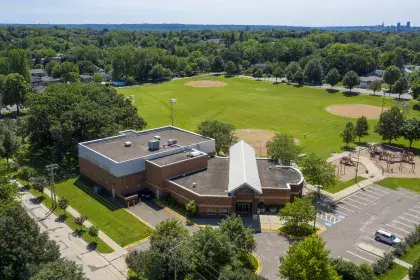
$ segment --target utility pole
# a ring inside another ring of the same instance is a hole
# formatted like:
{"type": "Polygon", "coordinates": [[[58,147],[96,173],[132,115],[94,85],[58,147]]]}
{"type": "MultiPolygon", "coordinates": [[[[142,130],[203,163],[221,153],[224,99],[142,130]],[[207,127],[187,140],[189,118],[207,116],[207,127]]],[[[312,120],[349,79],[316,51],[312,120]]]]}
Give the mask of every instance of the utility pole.
{"type": "Polygon", "coordinates": [[[383,113],[385,100],[385,91],[382,89],[383,94],[382,107],[381,113],[383,113]]]}
{"type": "Polygon", "coordinates": [[[358,156],[356,166],[355,179],[355,183],[357,183],[358,169],[359,166],[360,152],[362,148],[359,146],[358,149],[358,156]]]}
{"type": "Polygon", "coordinates": [[[50,164],[46,166],[46,170],[50,173],[51,191],[52,205],[54,208],[57,204],[56,196],[55,191],[54,174],[54,170],[58,168],[58,164],[50,164]]]}
{"type": "Polygon", "coordinates": [[[316,203],[316,208],[313,227],[314,233],[316,230],[316,220],[318,209],[318,205],[320,197],[320,185],[317,185],[318,195],[316,203]]]}

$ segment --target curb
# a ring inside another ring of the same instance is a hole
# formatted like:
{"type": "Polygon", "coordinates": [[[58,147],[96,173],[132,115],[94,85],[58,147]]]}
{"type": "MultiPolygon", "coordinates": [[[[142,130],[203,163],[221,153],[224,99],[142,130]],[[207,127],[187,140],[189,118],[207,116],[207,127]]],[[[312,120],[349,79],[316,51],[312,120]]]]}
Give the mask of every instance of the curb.
{"type": "Polygon", "coordinates": [[[170,208],[156,201],[155,202],[156,204],[163,208],[167,211],[176,216],[182,220],[193,226],[198,229],[200,229],[200,226],[194,222],[170,208]]]}
{"type": "Polygon", "coordinates": [[[260,274],[262,267],[261,261],[259,257],[257,255],[253,254],[252,255],[257,259],[258,263],[258,266],[254,273],[255,274],[257,275],[260,274]]]}
{"type": "Polygon", "coordinates": [[[151,236],[148,236],[144,238],[139,240],[126,245],[122,248],[127,249],[128,249],[132,247],[149,239],[150,239],[151,236]]]}

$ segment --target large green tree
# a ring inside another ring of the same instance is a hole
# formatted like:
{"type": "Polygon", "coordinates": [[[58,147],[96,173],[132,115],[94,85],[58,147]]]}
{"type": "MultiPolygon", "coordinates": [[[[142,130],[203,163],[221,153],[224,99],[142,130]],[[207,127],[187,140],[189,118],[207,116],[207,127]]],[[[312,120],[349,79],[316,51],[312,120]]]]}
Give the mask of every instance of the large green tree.
{"type": "Polygon", "coordinates": [[[331,85],[331,89],[339,82],[341,81],[341,76],[337,69],[336,68],[332,68],[328,73],[325,78],[326,82],[330,85],[331,85]]]}
{"type": "Polygon", "coordinates": [[[211,70],[214,72],[218,73],[223,71],[224,69],[224,62],[221,56],[216,56],[211,64],[211,70]]]}
{"type": "Polygon", "coordinates": [[[8,165],[9,165],[9,161],[19,150],[21,146],[21,141],[20,137],[17,136],[16,133],[15,129],[7,122],[6,123],[0,126],[0,155],[1,157],[6,158],[7,164],[8,165]]]}
{"type": "Polygon", "coordinates": [[[255,238],[253,234],[254,233],[254,229],[250,227],[245,227],[242,220],[240,216],[233,215],[223,220],[219,223],[219,227],[222,233],[226,234],[230,241],[233,245],[233,249],[239,251],[239,253],[250,253],[256,249],[256,242],[255,238]]]}
{"type": "Polygon", "coordinates": [[[342,81],[343,85],[350,89],[350,93],[354,87],[359,85],[360,83],[360,79],[357,73],[353,71],[350,71],[346,73],[342,81]]]}
{"type": "Polygon", "coordinates": [[[403,77],[400,77],[395,83],[393,87],[393,90],[394,92],[399,94],[399,98],[401,98],[401,94],[402,94],[406,93],[409,89],[409,85],[407,79],[403,77]]]}
{"type": "Polygon", "coordinates": [[[353,123],[352,122],[348,122],[345,127],[343,132],[341,134],[342,141],[346,144],[346,147],[348,147],[348,144],[352,143],[355,141],[356,135],[356,131],[353,123]]]}
{"type": "Polygon", "coordinates": [[[164,252],[168,250],[182,242],[190,235],[188,229],[183,226],[179,220],[173,219],[169,219],[156,224],[155,229],[152,234],[150,239],[151,247],[155,250],[160,252],[164,252]]]}
{"type": "Polygon", "coordinates": [[[274,69],[274,73],[273,73],[276,79],[276,84],[278,80],[278,78],[282,78],[283,77],[285,73],[284,69],[280,66],[279,66],[274,69]]]}
{"type": "Polygon", "coordinates": [[[30,141],[33,146],[41,148],[49,147],[53,147],[58,154],[71,153],[76,156],[77,150],[77,145],[79,142],[101,138],[117,134],[120,131],[127,129],[142,129],[146,124],[142,118],[138,116],[137,109],[131,104],[130,100],[125,99],[123,95],[117,93],[114,88],[93,84],[55,84],[50,86],[41,94],[30,94],[28,99],[29,111],[27,127],[30,141]]]}
{"type": "Polygon", "coordinates": [[[311,59],[306,65],[304,69],[304,78],[306,82],[317,84],[321,84],[323,79],[324,73],[323,67],[319,59],[311,59]]]}
{"type": "Polygon", "coordinates": [[[18,188],[16,183],[10,181],[10,176],[11,176],[9,168],[4,164],[0,162],[0,215],[4,210],[12,207],[16,205],[18,205],[18,201],[16,200],[18,193],[18,188]]]}
{"type": "Polygon", "coordinates": [[[60,255],[58,246],[54,241],[50,241],[46,232],[41,233],[38,225],[26,212],[21,206],[15,206],[4,210],[0,215],[0,279],[28,279],[30,276],[30,266],[56,261],[60,255]]]}
{"type": "Polygon", "coordinates": [[[23,76],[17,73],[12,73],[7,76],[4,82],[2,93],[2,103],[5,105],[16,105],[17,113],[19,115],[21,105],[25,104],[27,94],[29,90],[29,87],[23,76]]]}
{"type": "Polygon", "coordinates": [[[383,79],[385,83],[386,83],[390,86],[391,90],[393,90],[393,86],[398,79],[401,78],[402,74],[400,69],[396,66],[389,66],[385,71],[383,75],[383,79]]]}
{"type": "Polygon", "coordinates": [[[369,125],[366,117],[365,116],[361,116],[363,117],[358,118],[356,122],[355,131],[355,135],[359,138],[359,142],[362,137],[370,135],[369,134],[369,125]]]}
{"type": "Polygon", "coordinates": [[[413,141],[417,141],[420,140],[420,119],[416,118],[409,118],[411,119],[406,119],[401,127],[401,136],[408,141],[409,141],[409,146],[411,149],[413,142],[413,141]]]}
{"type": "Polygon", "coordinates": [[[32,269],[34,270],[33,274],[29,280],[56,280],[60,279],[67,280],[85,280],[89,279],[85,277],[82,266],[77,264],[73,261],[68,260],[63,258],[61,258],[53,262],[45,263],[40,264],[38,267],[32,269]]]}
{"type": "Polygon", "coordinates": [[[233,76],[237,73],[237,69],[235,63],[232,61],[228,61],[225,66],[225,71],[227,76],[233,76]]]}
{"type": "Polygon", "coordinates": [[[200,123],[197,128],[197,133],[202,135],[208,137],[215,139],[215,143],[216,153],[219,154],[222,152],[225,154],[228,153],[230,147],[237,142],[238,138],[234,135],[235,127],[231,124],[225,123],[215,120],[212,121],[208,120],[200,123]]]}
{"type": "Polygon", "coordinates": [[[397,107],[393,107],[389,110],[385,111],[381,114],[378,122],[375,127],[375,132],[382,136],[382,140],[388,140],[390,144],[392,140],[397,139],[401,136],[401,131],[400,129],[404,123],[404,117],[399,108],[397,107]]]}
{"type": "Polygon", "coordinates": [[[376,81],[372,81],[369,85],[369,89],[373,91],[374,93],[375,96],[376,94],[376,92],[380,91],[382,87],[382,81],[380,80],[374,80],[376,81]]]}
{"type": "Polygon", "coordinates": [[[310,153],[303,159],[300,165],[301,169],[306,181],[314,185],[318,185],[325,188],[336,185],[337,180],[335,172],[335,167],[329,162],[325,159],[313,153],[310,153]]]}
{"type": "Polygon", "coordinates": [[[325,249],[325,243],[318,235],[313,237],[308,237],[302,241],[293,243],[289,248],[285,256],[280,260],[279,273],[282,278],[293,280],[336,280],[340,279],[330,262],[329,257],[329,250],[325,249]]]}
{"type": "Polygon", "coordinates": [[[312,200],[309,198],[300,198],[296,197],[292,203],[287,203],[284,208],[281,208],[278,214],[281,219],[286,221],[285,225],[291,228],[296,234],[302,226],[306,226],[311,221],[313,221],[316,212],[315,208],[312,204],[312,200]]]}
{"type": "Polygon", "coordinates": [[[280,160],[281,163],[285,165],[290,165],[292,161],[296,161],[301,149],[295,142],[294,138],[290,135],[277,133],[272,140],[267,141],[266,145],[267,149],[267,153],[270,158],[274,160],[280,160]]]}
{"type": "Polygon", "coordinates": [[[418,258],[414,263],[412,267],[409,271],[409,279],[411,280],[415,280],[420,279],[420,258],[418,258]]]}
{"type": "Polygon", "coordinates": [[[27,53],[25,50],[21,49],[11,49],[8,54],[9,68],[9,73],[14,73],[19,74],[23,77],[26,82],[30,82],[30,81],[29,58],[27,53]]]}

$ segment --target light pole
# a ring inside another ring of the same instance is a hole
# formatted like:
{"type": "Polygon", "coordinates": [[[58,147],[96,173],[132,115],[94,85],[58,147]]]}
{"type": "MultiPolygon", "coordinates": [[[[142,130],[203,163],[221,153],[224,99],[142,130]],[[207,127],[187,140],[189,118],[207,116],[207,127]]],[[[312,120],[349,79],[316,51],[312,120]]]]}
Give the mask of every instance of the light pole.
{"type": "Polygon", "coordinates": [[[382,88],[383,96],[382,109],[381,113],[383,113],[385,100],[385,92],[382,88]]]}
{"type": "Polygon", "coordinates": [[[313,227],[314,233],[316,230],[316,219],[318,210],[318,206],[320,195],[320,185],[317,185],[318,195],[316,202],[316,208],[313,227]]]}
{"type": "Polygon", "coordinates": [[[358,168],[359,164],[360,154],[361,148],[359,145],[358,150],[358,156],[356,166],[355,179],[355,183],[357,183],[358,168]]]}
{"type": "Polygon", "coordinates": [[[177,100],[176,102],[176,99],[172,98],[171,100],[170,98],[171,108],[171,120],[172,126],[174,125],[173,110],[173,104],[176,104],[177,100]]]}

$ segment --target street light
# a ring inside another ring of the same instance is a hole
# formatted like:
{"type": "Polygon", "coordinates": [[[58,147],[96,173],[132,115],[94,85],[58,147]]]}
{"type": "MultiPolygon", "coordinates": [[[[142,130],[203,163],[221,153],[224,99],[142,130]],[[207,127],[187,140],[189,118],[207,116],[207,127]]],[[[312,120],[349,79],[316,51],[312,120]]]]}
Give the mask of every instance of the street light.
{"type": "Polygon", "coordinates": [[[176,104],[177,100],[173,98],[171,100],[170,98],[171,108],[171,118],[172,126],[174,125],[173,110],[173,104],[176,104]]]}
{"type": "Polygon", "coordinates": [[[383,113],[385,100],[385,91],[386,90],[382,89],[383,94],[383,98],[382,107],[381,113],[383,113]]]}

